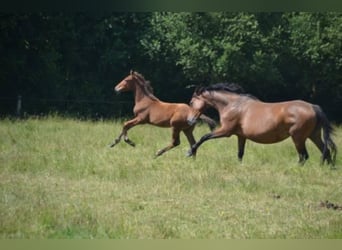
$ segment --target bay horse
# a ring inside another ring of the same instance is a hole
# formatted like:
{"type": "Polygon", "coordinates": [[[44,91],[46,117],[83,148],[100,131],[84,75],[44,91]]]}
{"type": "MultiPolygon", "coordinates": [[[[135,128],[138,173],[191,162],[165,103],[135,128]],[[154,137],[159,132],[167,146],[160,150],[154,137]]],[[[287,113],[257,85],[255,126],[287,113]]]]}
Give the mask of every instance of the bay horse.
{"type": "Polygon", "coordinates": [[[238,139],[238,157],[241,162],[243,157],[246,139],[259,143],[267,144],[279,142],[289,137],[291,137],[299,156],[299,163],[303,165],[309,156],[305,144],[308,137],[318,148],[322,152],[321,164],[326,160],[328,164],[335,164],[337,148],[331,137],[333,132],[333,128],[322,110],[319,106],[300,100],[272,103],[263,102],[252,96],[245,93],[242,87],[236,84],[219,83],[204,87],[196,88],[189,105],[197,111],[188,123],[194,123],[198,116],[209,106],[215,108],[219,113],[221,126],[214,131],[201,137],[199,141],[192,146],[188,153],[188,157],[194,155],[201,144],[210,139],[225,137],[236,135],[238,139]],[[323,131],[323,141],[322,138],[322,129],[323,131]]]}
{"type": "MultiPolygon", "coordinates": [[[[172,127],[172,140],[169,145],[157,151],[156,157],[177,146],[180,144],[180,132],[182,131],[185,135],[191,147],[196,142],[193,133],[195,122],[190,125],[187,123],[194,111],[188,104],[182,103],[171,103],[163,102],[153,95],[153,90],[149,81],[146,81],[144,77],[137,72],[131,70],[129,75],[116,85],[114,89],[117,93],[128,91],[133,91],[135,100],[134,112],[135,118],[125,122],[123,126],[122,131],[109,147],[114,147],[121,139],[123,137],[125,142],[134,147],[135,143],[130,140],[127,134],[128,130],[137,125],[142,124],[150,124],[162,127],[172,127]]],[[[208,124],[212,131],[216,125],[216,122],[205,115],[198,117],[208,124]]]]}

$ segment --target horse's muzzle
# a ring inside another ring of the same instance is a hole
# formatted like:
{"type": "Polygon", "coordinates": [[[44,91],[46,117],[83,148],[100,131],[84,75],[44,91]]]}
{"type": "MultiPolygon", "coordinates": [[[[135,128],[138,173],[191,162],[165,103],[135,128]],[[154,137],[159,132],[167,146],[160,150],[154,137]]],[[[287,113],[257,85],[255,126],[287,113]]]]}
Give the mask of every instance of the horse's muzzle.
{"type": "Polygon", "coordinates": [[[115,87],[114,90],[116,94],[119,94],[121,92],[120,89],[120,88],[115,87]]]}

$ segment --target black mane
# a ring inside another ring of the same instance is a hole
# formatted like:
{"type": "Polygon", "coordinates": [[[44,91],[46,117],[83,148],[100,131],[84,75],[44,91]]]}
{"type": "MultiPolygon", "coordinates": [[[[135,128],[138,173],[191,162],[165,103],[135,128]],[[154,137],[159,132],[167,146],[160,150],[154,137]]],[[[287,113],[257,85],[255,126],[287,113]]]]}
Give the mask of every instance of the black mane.
{"type": "Polygon", "coordinates": [[[225,91],[238,94],[243,95],[250,97],[254,99],[258,99],[257,98],[251,95],[246,93],[242,86],[239,85],[235,83],[217,83],[204,87],[200,87],[196,89],[195,93],[198,95],[204,92],[205,91],[225,91]]]}
{"type": "Polygon", "coordinates": [[[222,90],[239,94],[244,94],[245,92],[245,90],[239,85],[235,83],[217,83],[212,85],[211,85],[207,87],[206,88],[207,91],[216,90],[222,90]]]}

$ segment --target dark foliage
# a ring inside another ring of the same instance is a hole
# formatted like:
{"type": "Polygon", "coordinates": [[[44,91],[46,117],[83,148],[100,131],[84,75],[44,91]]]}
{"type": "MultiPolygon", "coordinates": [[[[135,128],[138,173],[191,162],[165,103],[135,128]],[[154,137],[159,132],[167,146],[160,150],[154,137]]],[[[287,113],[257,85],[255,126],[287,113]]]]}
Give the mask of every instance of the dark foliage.
{"type": "Polygon", "coordinates": [[[133,101],[131,94],[114,95],[113,86],[133,69],[141,73],[150,80],[156,95],[162,100],[173,102],[189,102],[193,89],[185,87],[192,84],[207,86],[216,82],[237,82],[248,92],[265,101],[280,101],[292,99],[302,99],[321,105],[331,120],[341,122],[342,90],[342,13],[336,13],[160,13],[136,13],[131,12],[97,15],[82,13],[40,13],[0,14],[0,115],[12,115],[16,113],[18,95],[22,95],[22,112],[30,115],[45,114],[53,112],[86,117],[110,117],[131,116],[133,101]]]}

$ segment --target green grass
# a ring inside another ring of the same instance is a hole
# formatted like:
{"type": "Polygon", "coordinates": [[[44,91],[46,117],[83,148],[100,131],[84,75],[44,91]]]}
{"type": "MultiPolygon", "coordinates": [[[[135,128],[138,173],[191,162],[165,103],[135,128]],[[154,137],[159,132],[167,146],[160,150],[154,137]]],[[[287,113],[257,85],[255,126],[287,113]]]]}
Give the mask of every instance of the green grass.
{"type": "MultiPolygon", "coordinates": [[[[128,133],[136,145],[135,149],[123,142],[112,148],[107,147],[121,130],[122,122],[99,122],[81,121],[56,117],[50,117],[43,119],[31,119],[20,121],[0,120],[0,238],[121,238],[125,239],[148,238],[239,238],[342,238],[342,210],[334,210],[320,207],[320,202],[326,200],[342,206],[342,159],[339,153],[335,171],[326,165],[320,166],[320,154],[313,144],[307,143],[310,158],[304,166],[297,165],[297,155],[291,140],[272,145],[264,145],[247,142],[243,164],[237,160],[237,137],[207,141],[199,148],[196,160],[185,157],[189,145],[183,135],[181,145],[154,160],[154,152],[170,143],[170,130],[147,125],[135,127],[128,133]]],[[[209,131],[205,125],[195,128],[196,140],[209,131]]],[[[342,128],[338,128],[334,140],[342,148],[342,128]]]]}

